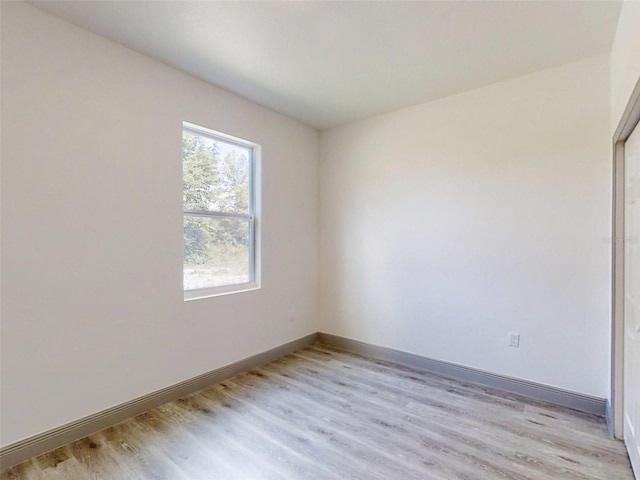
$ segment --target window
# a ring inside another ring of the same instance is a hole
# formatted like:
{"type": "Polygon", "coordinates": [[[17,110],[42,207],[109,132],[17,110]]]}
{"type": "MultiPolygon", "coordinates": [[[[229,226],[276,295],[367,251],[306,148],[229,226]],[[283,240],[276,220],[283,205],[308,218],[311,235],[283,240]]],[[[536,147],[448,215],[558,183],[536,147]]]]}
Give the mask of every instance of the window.
{"type": "Polygon", "coordinates": [[[257,247],[256,230],[256,158],[259,153],[258,145],[199,127],[195,125],[183,123],[183,192],[184,250],[183,277],[185,300],[258,288],[256,253],[257,247]]]}

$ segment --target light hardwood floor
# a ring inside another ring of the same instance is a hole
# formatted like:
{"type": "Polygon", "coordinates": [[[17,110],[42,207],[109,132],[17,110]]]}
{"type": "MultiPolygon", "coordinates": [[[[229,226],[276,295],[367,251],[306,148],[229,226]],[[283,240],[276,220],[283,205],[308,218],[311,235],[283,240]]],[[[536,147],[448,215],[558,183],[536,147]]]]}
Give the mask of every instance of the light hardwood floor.
{"type": "Polygon", "coordinates": [[[532,401],[487,388],[462,383],[420,371],[352,355],[317,344],[292,355],[153,410],[3,472],[0,479],[185,479],[256,480],[270,479],[463,480],[513,479],[518,480],[633,480],[633,476],[622,444],[607,437],[605,425],[600,418],[532,401]]]}

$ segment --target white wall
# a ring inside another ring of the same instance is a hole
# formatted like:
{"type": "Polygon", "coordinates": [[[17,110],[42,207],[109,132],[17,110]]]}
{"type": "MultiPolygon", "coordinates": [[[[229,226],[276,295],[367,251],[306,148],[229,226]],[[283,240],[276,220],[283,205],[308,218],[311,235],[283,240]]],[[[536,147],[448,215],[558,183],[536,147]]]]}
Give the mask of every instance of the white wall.
{"type": "Polygon", "coordinates": [[[59,20],[22,3],[2,2],[2,442],[2,446],[317,331],[317,131],[59,20]],[[259,291],[184,303],[182,289],[181,122],[185,120],[256,142],[263,146],[263,288],[259,291]],[[296,322],[288,323],[290,309],[295,309],[296,322]]]}
{"type": "Polygon", "coordinates": [[[605,398],[609,396],[610,244],[604,239],[610,235],[611,155],[609,135],[609,56],[601,56],[325,131],[321,135],[320,192],[321,279],[320,283],[321,331],[605,398]],[[508,347],[509,331],[521,333],[521,349],[508,347]]]}
{"type": "Polygon", "coordinates": [[[640,77],[640,2],[627,0],[622,4],[620,15],[611,53],[611,129],[613,134],[618,125],[634,88],[640,77]]]}
{"type": "MultiPolygon", "coordinates": [[[[627,0],[623,2],[614,39],[610,56],[611,100],[611,116],[610,129],[612,138],[620,124],[625,109],[629,103],[632,92],[640,78],[640,2],[627,0]]],[[[624,328],[617,324],[616,328],[615,349],[616,364],[617,368],[614,373],[613,388],[618,391],[614,398],[614,427],[616,435],[621,439],[623,434],[623,396],[621,392],[624,374],[622,367],[624,360],[624,328]]],[[[622,275],[623,268],[619,265],[618,275],[622,275]]],[[[617,220],[622,223],[622,216],[617,220]]],[[[616,307],[621,309],[621,304],[616,307]]]]}

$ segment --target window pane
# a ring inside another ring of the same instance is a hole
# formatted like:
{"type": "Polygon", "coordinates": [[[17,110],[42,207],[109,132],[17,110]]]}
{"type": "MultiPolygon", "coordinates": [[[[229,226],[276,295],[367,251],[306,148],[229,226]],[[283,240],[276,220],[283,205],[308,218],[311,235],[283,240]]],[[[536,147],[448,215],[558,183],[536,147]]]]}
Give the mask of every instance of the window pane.
{"type": "Polygon", "coordinates": [[[250,220],[224,217],[184,215],[184,289],[189,290],[246,283],[251,281],[250,274],[250,250],[249,246],[250,230],[250,220]]]}
{"type": "Polygon", "coordinates": [[[228,213],[249,213],[250,192],[249,187],[249,175],[252,150],[219,139],[215,140],[207,136],[201,135],[188,130],[183,130],[183,202],[185,210],[204,210],[228,213]]]}

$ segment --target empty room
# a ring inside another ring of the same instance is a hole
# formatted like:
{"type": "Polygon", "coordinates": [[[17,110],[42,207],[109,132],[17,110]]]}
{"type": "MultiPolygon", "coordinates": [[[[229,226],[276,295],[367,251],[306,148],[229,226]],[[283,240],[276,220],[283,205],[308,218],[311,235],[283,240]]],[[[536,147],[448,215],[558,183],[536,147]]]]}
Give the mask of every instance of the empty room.
{"type": "Polygon", "coordinates": [[[1,145],[0,479],[425,480],[636,480],[640,478],[640,126],[640,0],[422,1],[4,0],[0,2],[1,145]]]}

